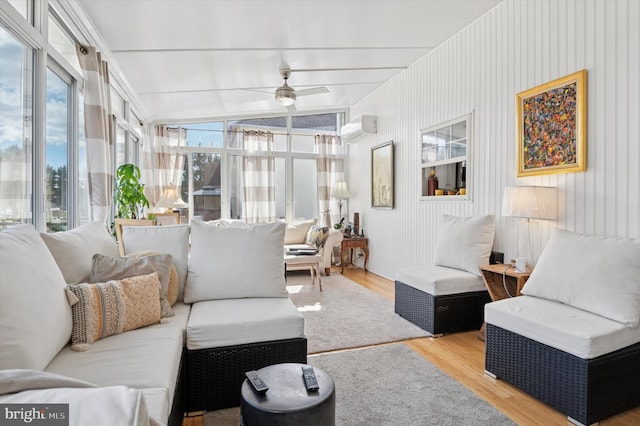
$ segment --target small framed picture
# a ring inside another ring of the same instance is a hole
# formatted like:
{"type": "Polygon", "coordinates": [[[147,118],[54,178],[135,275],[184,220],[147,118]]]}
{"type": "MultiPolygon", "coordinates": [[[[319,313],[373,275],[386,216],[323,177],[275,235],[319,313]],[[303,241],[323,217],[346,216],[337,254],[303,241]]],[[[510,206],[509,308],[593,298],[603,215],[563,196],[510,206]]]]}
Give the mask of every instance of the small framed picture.
{"type": "Polygon", "coordinates": [[[517,94],[517,133],[518,177],[548,174],[578,172],[586,170],[587,146],[587,70],[582,70],[517,94]]]}
{"type": "Polygon", "coordinates": [[[377,208],[393,208],[394,204],[394,146],[393,141],[391,141],[371,148],[371,193],[372,207],[377,208]]]}

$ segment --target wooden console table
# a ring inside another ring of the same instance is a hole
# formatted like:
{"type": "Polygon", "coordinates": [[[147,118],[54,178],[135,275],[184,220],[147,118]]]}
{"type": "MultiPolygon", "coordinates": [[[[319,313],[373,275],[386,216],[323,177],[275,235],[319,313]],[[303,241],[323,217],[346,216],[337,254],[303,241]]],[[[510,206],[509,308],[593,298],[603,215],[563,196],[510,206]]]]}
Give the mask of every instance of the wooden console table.
{"type": "MultiPolygon", "coordinates": [[[[521,295],[521,291],[530,275],[530,272],[517,272],[514,266],[502,264],[490,264],[488,265],[482,265],[480,269],[482,276],[492,301],[496,301],[521,295]]],[[[479,338],[484,341],[485,339],[485,325],[484,322],[479,334],[479,338]]]]}
{"type": "Polygon", "coordinates": [[[349,259],[349,264],[353,265],[353,249],[358,248],[362,249],[365,255],[364,264],[364,270],[367,271],[367,264],[369,255],[368,244],[368,239],[360,237],[352,237],[348,238],[344,238],[341,243],[340,260],[341,268],[341,272],[344,272],[344,268],[345,264],[344,260],[344,256],[348,250],[350,254],[349,259]]]}

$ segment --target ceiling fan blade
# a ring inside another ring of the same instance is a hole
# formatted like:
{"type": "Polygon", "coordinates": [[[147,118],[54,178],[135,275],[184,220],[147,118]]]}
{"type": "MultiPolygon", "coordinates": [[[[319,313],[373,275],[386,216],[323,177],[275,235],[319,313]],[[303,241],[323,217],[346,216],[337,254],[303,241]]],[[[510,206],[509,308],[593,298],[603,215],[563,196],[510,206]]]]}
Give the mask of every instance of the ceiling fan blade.
{"type": "Polygon", "coordinates": [[[329,90],[325,87],[315,87],[317,88],[312,88],[299,90],[295,90],[295,94],[297,97],[300,96],[314,95],[316,94],[329,93],[329,90]]]}

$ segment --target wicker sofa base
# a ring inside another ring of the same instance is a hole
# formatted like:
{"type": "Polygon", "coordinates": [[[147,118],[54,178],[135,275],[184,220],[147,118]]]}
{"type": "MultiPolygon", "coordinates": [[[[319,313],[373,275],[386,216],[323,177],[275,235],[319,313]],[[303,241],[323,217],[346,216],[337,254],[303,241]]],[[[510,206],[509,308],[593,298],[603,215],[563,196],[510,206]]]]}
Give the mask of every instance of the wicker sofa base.
{"type": "Polygon", "coordinates": [[[208,411],[238,406],[240,405],[240,389],[245,377],[244,373],[251,370],[256,370],[269,365],[288,362],[297,363],[307,363],[307,338],[299,338],[216,348],[186,351],[187,371],[186,408],[187,412],[208,411]]]}
{"type": "Polygon", "coordinates": [[[611,353],[589,360],[583,359],[506,330],[491,324],[487,324],[486,333],[486,355],[485,368],[488,373],[517,387],[568,416],[572,421],[584,424],[591,424],[636,407],[640,406],[640,343],[635,344],[611,353]]]}
{"type": "Polygon", "coordinates": [[[417,289],[411,286],[396,280],[395,285],[395,312],[412,323],[434,335],[480,329],[482,325],[484,316],[484,305],[492,300],[487,291],[481,291],[435,296],[417,289]]]}

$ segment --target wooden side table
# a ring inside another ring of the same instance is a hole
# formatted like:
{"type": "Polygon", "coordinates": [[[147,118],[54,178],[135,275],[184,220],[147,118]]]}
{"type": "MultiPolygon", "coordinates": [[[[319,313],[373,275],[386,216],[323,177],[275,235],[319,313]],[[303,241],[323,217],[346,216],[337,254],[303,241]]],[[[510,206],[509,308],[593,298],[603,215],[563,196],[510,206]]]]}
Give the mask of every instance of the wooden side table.
{"type": "Polygon", "coordinates": [[[344,256],[348,250],[350,254],[349,260],[349,264],[353,265],[353,249],[358,248],[362,249],[365,254],[364,266],[364,270],[367,271],[367,264],[369,255],[368,244],[368,239],[359,237],[353,237],[349,238],[344,238],[341,243],[340,259],[341,267],[341,272],[344,272],[344,268],[345,264],[344,260],[344,256]]]}
{"type": "MultiPolygon", "coordinates": [[[[502,264],[491,264],[489,265],[482,265],[480,269],[482,276],[492,301],[500,300],[521,295],[521,291],[529,277],[531,272],[525,272],[523,273],[517,272],[514,266],[502,264]]],[[[481,340],[485,341],[485,324],[482,325],[479,336],[481,340]]]]}

